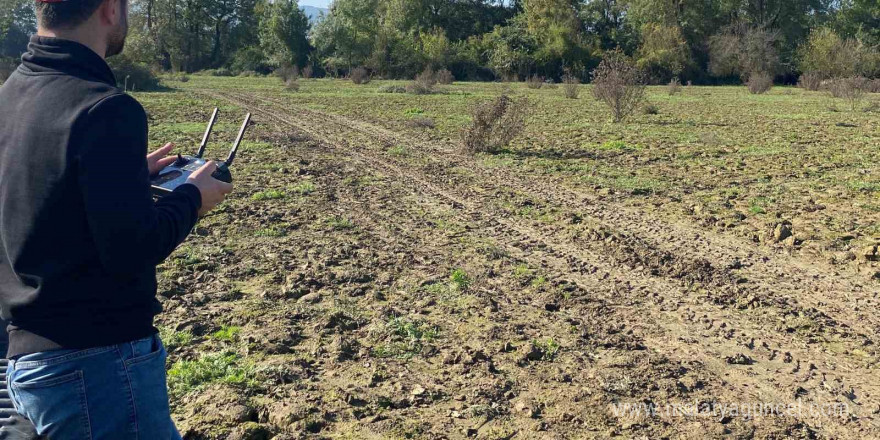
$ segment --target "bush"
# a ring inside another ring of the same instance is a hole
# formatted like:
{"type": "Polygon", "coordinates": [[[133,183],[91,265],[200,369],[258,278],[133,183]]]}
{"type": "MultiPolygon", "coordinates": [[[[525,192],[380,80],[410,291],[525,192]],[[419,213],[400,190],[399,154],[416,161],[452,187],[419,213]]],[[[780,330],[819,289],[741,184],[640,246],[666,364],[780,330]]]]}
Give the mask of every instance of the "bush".
{"type": "Polygon", "coordinates": [[[580,90],[580,80],[569,72],[567,72],[563,77],[563,93],[566,98],[571,99],[578,99],[580,90]]]}
{"type": "Polygon", "coordinates": [[[494,153],[507,146],[524,130],[528,102],[526,98],[514,99],[505,94],[496,99],[479,105],[474,110],[472,123],[462,132],[462,145],[465,151],[470,153],[487,152],[494,153]]]}
{"type": "Polygon", "coordinates": [[[209,71],[211,76],[218,77],[230,77],[234,76],[231,70],[225,67],[222,67],[209,71]]]}
{"type": "Polygon", "coordinates": [[[610,109],[615,122],[620,122],[632,114],[641,106],[645,99],[646,86],[644,84],[644,76],[631,60],[618,49],[607,54],[603,60],[593,73],[593,93],[597,100],[604,102],[610,109]]]}
{"type": "Polygon", "coordinates": [[[799,77],[798,83],[798,87],[811,91],[816,91],[820,90],[822,83],[823,78],[819,73],[813,72],[806,72],[799,77]]]}
{"type": "Polygon", "coordinates": [[[279,77],[282,82],[286,85],[291,81],[296,81],[299,76],[299,70],[296,66],[288,65],[284,65],[275,70],[275,75],[279,77]]]}
{"type": "Polygon", "coordinates": [[[673,96],[681,92],[682,88],[681,81],[677,78],[673,78],[668,85],[668,95],[673,96]]]}
{"type": "Polygon", "coordinates": [[[310,65],[306,65],[302,70],[301,74],[303,79],[309,79],[313,78],[314,74],[314,68],[310,65]]]}
{"type": "Polygon", "coordinates": [[[750,75],[747,84],[749,92],[753,94],[763,94],[769,91],[773,86],[773,76],[764,72],[760,72],[750,75]]]}
{"type": "Polygon", "coordinates": [[[437,82],[436,76],[431,68],[429,67],[415,78],[413,82],[406,87],[406,91],[410,93],[420,95],[433,93],[433,89],[437,82]]]}
{"type": "Polygon", "coordinates": [[[300,89],[300,85],[296,79],[291,79],[287,81],[285,85],[285,89],[288,91],[294,92],[298,92],[300,89]]]}
{"type": "Polygon", "coordinates": [[[405,87],[394,85],[385,85],[381,87],[377,90],[381,93],[406,93],[407,91],[405,87]]]}
{"type": "Polygon", "coordinates": [[[453,83],[455,79],[451,71],[444,69],[437,72],[435,77],[438,83],[445,85],[449,85],[453,83]]]}
{"type": "Polygon", "coordinates": [[[869,94],[870,93],[880,93],[880,78],[876,78],[872,80],[867,84],[869,94]]]}
{"type": "Polygon", "coordinates": [[[649,115],[657,115],[661,112],[660,111],[658,106],[652,103],[646,103],[643,108],[643,110],[644,114],[649,115]]]}
{"type": "Polygon", "coordinates": [[[849,78],[842,78],[836,79],[830,82],[828,89],[831,95],[836,98],[843,99],[849,102],[851,110],[855,111],[859,104],[865,96],[869,87],[869,80],[859,77],[853,77],[849,78]]]}
{"type": "Polygon", "coordinates": [[[527,87],[531,89],[540,89],[542,88],[544,84],[544,80],[543,78],[536,75],[532,75],[534,76],[529,77],[526,82],[527,83],[527,87]]]}
{"type": "Polygon", "coordinates": [[[108,59],[108,63],[113,70],[119,86],[126,90],[137,91],[142,91],[155,90],[159,88],[159,77],[144,64],[137,63],[125,56],[117,56],[108,59]]]}
{"type": "Polygon", "coordinates": [[[806,42],[797,49],[797,57],[798,67],[804,72],[814,72],[819,74],[824,78],[834,78],[863,76],[872,76],[880,74],[880,56],[876,48],[857,38],[844,38],[828,27],[816,29],[812,32],[806,42]]]}
{"type": "Polygon", "coordinates": [[[358,85],[367,84],[371,82],[371,78],[369,73],[365,67],[359,67],[351,71],[350,78],[353,83],[358,85]]]}

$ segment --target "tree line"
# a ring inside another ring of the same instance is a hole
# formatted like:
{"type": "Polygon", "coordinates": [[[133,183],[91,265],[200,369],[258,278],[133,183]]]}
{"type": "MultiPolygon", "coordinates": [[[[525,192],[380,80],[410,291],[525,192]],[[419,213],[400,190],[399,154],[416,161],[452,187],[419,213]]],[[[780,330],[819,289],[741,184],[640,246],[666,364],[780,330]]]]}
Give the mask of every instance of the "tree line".
{"type": "MultiPolygon", "coordinates": [[[[358,0],[334,0],[329,13],[313,26],[294,0],[130,0],[131,32],[125,54],[127,61],[165,71],[192,72],[210,69],[217,74],[266,74],[280,68],[307,69],[317,75],[344,76],[361,67],[374,76],[410,79],[427,68],[450,70],[458,80],[526,79],[534,76],[557,80],[568,74],[586,81],[606,53],[618,49],[630,56],[651,81],[662,84],[673,79],[705,83],[747,80],[750,75],[761,74],[792,82],[803,72],[820,77],[880,76],[880,3],[876,0],[358,0]]],[[[12,5],[0,11],[0,49],[6,57],[15,57],[23,50],[28,35],[34,28],[31,0],[1,0],[12,5]]]]}

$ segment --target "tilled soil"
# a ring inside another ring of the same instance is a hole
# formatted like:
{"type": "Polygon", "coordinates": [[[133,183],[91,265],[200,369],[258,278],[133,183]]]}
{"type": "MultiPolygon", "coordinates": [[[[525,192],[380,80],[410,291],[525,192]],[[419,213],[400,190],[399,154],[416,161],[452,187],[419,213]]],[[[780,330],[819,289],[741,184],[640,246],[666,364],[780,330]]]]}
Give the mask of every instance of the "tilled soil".
{"type": "Polygon", "coordinates": [[[232,350],[254,365],[258,383],[247,387],[219,384],[203,386],[175,398],[175,415],[187,438],[717,438],[880,438],[880,383],[877,379],[878,284],[856,273],[839,272],[826,264],[704,228],[644,207],[638,209],[610,198],[568,189],[550,176],[518,175],[509,169],[486,167],[449,145],[415,138],[404,132],[299,106],[264,92],[200,91],[205,98],[253,111],[257,125],[251,136],[273,147],[241,155],[236,194],[217,214],[204,220],[188,244],[192,257],[163,265],[164,327],[195,334],[195,342],[171,349],[172,361],[193,359],[205,352],[232,350]],[[208,337],[225,325],[242,328],[234,341],[218,341],[208,337]],[[287,196],[258,201],[250,196],[272,188],[287,196]],[[754,412],[760,404],[785,406],[772,414],[754,412]],[[304,181],[314,190],[296,192],[304,181]],[[701,414],[681,414],[695,406],[701,414]]]}

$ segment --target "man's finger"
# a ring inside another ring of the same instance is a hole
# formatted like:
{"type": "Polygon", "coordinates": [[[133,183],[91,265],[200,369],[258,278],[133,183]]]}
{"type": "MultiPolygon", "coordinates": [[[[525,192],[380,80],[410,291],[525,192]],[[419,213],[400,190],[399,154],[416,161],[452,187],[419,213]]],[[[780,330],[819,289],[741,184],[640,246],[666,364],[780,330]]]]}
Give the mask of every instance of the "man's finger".
{"type": "Polygon", "coordinates": [[[213,174],[217,169],[217,165],[215,161],[209,161],[204,165],[192,174],[193,177],[200,177],[203,173],[213,174]]]}
{"type": "Polygon", "coordinates": [[[152,159],[167,156],[173,149],[175,145],[172,143],[168,143],[161,148],[148,155],[148,158],[152,159]]]}
{"type": "Polygon", "coordinates": [[[156,163],[158,168],[161,170],[175,162],[177,158],[172,156],[171,157],[167,157],[159,159],[156,163]]]}

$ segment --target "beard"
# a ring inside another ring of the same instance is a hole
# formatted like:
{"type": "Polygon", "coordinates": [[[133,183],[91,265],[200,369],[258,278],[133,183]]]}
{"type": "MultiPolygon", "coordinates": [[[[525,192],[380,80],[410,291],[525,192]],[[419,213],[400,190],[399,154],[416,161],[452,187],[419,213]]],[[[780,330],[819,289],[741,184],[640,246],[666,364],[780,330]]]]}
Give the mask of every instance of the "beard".
{"type": "Polygon", "coordinates": [[[124,48],[129,28],[128,23],[127,0],[120,0],[122,10],[121,11],[122,18],[118,26],[108,35],[107,48],[105,57],[110,57],[121,54],[124,48]]]}

